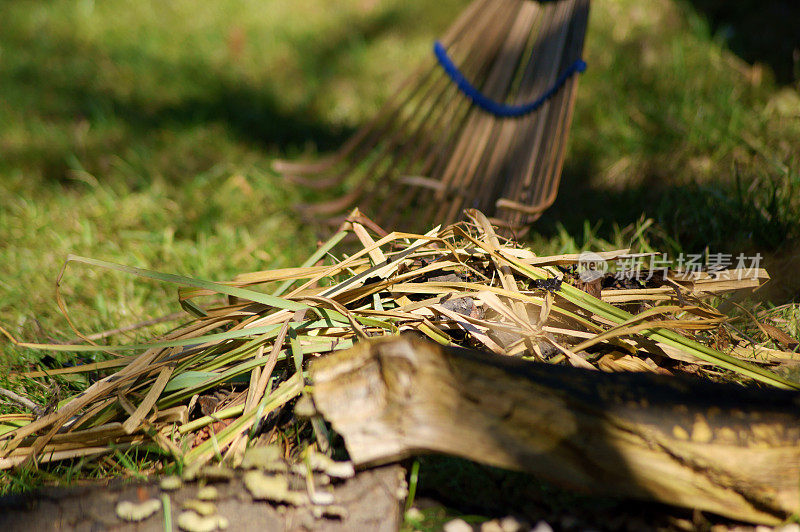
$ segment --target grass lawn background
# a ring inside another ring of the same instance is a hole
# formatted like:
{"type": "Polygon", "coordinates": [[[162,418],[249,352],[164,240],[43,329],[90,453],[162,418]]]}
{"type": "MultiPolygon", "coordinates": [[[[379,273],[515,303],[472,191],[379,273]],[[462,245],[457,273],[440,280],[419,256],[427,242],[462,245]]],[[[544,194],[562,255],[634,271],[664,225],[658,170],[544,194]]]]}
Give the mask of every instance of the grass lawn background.
{"type": "MultiPolygon", "coordinates": [[[[221,0],[200,5],[195,2],[47,1],[3,2],[0,30],[0,324],[27,341],[50,342],[73,338],[54,301],[54,282],[68,252],[210,280],[225,280],[240,272],[298,265],[313,249],[317,234],[294,215],[291,205],[309,194],[283,182],[269,169],[274,157],[311,156],[334,149],[362,124],[430,49],[432,42],[466,4],[465,0],[423,1],[355,0],[287,2],[221,0]]],[[[536,251],[547,253],[625,245],[671,252],[763,253],[763,264],[778,279],[765,295],[774,305],[793,301],[800,285],[794,276],[800,223],[800,102],[795,65],[782,48],[748,46],[746,23],[759,5],[728,20],[715,2],[598,0],[593,3],[585,54],[590,69],[582,76],[562,189],[556,204],[535,227],[530,240],[536,251]]],[[[174,287],[98,270],[70,267],[62,287],[75,323],[87,334],[179,311],[174,287]]],[[[0,343],[0,365],[36,367],[45,355],[0,343]]],[[[58,392],[27,382],[21,391],[44,401],[58,392]]],[[[782,313],[788,333],[797,334],[797,316],[793,305],[782,313]]],[[[791,47],[796,36],[788,31],[779,43],[791,47]]],[[[17,408],[0,401],[0,413],[17,408]]]]}

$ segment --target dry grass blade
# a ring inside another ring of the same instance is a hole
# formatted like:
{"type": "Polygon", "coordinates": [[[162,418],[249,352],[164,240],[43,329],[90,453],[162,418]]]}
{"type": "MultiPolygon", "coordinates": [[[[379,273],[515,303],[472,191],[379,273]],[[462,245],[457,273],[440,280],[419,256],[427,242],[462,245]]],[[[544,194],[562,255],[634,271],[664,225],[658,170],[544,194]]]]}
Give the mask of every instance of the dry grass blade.
{"type": "MultiPolygon", "coordinates": [[[[680,286],[648,286],[635,290],[604,290],[600,300],[570,285],[579,256],[542,257],[513,243],[502,243],[484,215],[470,211],[474,224],[463,223],[419,234],[376,231],[373,224],[359,214],[299,268],[240,275],[233,283],[210,282],[126,267],[92,259],[70,257],[69,261],[189,287],[179,295],[200,311],[170,333],[147,344],[130,345],[68,344],[26,344],[1,331],[19,346],[72,352],[91,351],[125,351],[137,354],[48,373],[107,372],[84,391],[65,400],[56,411],[37,418],[27,415],[0,418],[0,467],[9,468],[29,460],[45,461],[98,454],[114,445],[136,445],[151,441],[192,468],[216,458],[236,461],[267,414],[294,399],[301,391],[306,360],[352,346],[361,339],[416,331],[442,343],[484,348],[500,356],[523,356],[547,362],[615,370],[657,370],[651,361],[675,358],[668,371],[681,371],[682,360],[704,360],[709,364],[776,386],[799,389],[800,385],[771,373],[759,363],[791,359],[795,354],[750,345],[743,340],[729,346],[729,355],[712,348],[707,339],[726,318],[704,301],[712,293],[752,286],[752,281],[738,284],[721,276],[701,276],[680,286]],[[222,397],[218,407],[212,412],[190,412],[199,398],[214,394],[222,397]],[[200,296],[212,295],[237,297],[236,304],[201,304],[200,296]],[[330,257],[343,256],[348,233],[361,248],[340,261],[330,257]],[[627,309],[635,302],[640,310],[634,315],[608,301],[624,301],[627,309]]],[[[45,372],[28,372],[28,378],[48,378],[45,372]]]]}

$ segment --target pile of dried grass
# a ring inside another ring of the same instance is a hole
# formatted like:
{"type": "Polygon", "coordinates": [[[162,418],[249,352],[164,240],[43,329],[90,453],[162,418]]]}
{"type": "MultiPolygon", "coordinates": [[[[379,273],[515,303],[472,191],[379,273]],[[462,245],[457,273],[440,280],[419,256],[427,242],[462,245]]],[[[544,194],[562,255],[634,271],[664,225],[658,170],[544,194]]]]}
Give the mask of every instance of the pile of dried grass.
{"type": "MultiPolygon", "coordinates": [[[[716,372],[721,369],[774,386],[800,389],[799,385],[764,369],[763,364],[792,358],[791,354],[750,345],[731,328],[719,335],[726,317],[707,303],[708,295],[757,286],[769,277],[762,269],[746,279],[701,273],[683,277],[672,272],[646,288],[603,290],[600,299],[580,289],[572,272],[580,257],[573,255],[542,257],[512,242],[501,243],[486,217],[475,210],[468,213],[470,221],[421,234],[385,233],[357,212],[300,267],[243,274],[228,282],[215,283],[117,265],[72,255],[67,262],[109,269],[180,285],[179,299],[193,319],[146,345],[53,345],[22,343],[0,328],[11,341],[23,347],[74,352],[102,351],[115,356],[108,361],[25,375],[37,378],[76,372],[111,372],[83,392],[63,401],[56,411],[38,418],[23,414],[0,416],[0,469],[12,468],[30,459],[45,462],[103,453],[152,441],[191,471],[217,458],[237,463],[266,417],[302,393],[304,360],[351,346],[364,338],[415,331],[439,342],[480,347],[503,356],[523,356],[550,363],[600,369],[669,372],[687,361],[716,372]],[[348,235],[358,240],[361,249],[347,257],[336,252],[348,235]],[[197,300],[204,296],[227,296],[225,301],[204,308],[197,300]],[[724,336],[727,354],[715,348],[713,338],[724,336]],[[189,420],[196,402],[206,414],[189,420]],[[218,404],[212,397],[214,390],[226,390],[218,404]]],[[[607,261],[623,255],[626,250],[602,253],[607,261]]]]}

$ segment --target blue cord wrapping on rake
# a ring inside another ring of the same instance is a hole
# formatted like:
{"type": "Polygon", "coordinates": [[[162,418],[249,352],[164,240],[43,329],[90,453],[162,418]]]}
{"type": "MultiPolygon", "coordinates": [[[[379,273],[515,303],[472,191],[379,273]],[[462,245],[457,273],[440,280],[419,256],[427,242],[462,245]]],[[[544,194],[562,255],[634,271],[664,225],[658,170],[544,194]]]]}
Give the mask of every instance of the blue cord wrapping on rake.
{"type": "Polygon", "coordinates": [[[548,100],[556,94],[572,75],[585,71],[587,67],[586,63],[581,59],[576,60],[560,75],[551,88],[534,101],[518,105],[508,105],[493,100],[482,93],[467,80],[448,56],[444,46],[437,40],[434,44],[434,52],[441,66],[463,94],[473,101],[475,105],[496,116],[506,118],[514,118],[523,116],[536,111],[548,100]]]}

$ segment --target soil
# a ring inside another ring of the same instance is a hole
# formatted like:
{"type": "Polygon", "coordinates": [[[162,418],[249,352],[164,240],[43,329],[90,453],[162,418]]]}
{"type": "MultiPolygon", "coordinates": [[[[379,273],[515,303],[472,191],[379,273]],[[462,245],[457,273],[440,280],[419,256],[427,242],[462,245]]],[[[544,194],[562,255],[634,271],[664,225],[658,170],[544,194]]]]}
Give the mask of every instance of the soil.
{"type": "MultiPolygon", "coordinates": [[[[397,531],[401,524],[400,500],[405,497],[405,471],[400,465],[390,465],[360,472],[353,478],[336,485],[333,490],[335,504],[347,510],[344,518],[315,517],[311,507],[297,507],[252,500],[238,473],[232,480],[213,483],[219,493],[215,503],[218,514],[228,521],[227,531],[321,531],[330,532],[359,530],[382,531],[397,531]]],[[[141,522],[125,522],[117,516],[116,507],[120,501],[145,501],[152,498],[159,499],[164,493],[155,479],[144,483],[128,483],[118,482],[66,488],[50,488],[22,496],[11,496],[0,499],[0,529],[5,532],[18,530],[33,531],[165,531],[163,507],[141,522]]],[[[185,501],[195,498],[203,481],[188,483],[177,490],[169,492],[173,530],[178,530],[177,520],[185,501]]]]}

